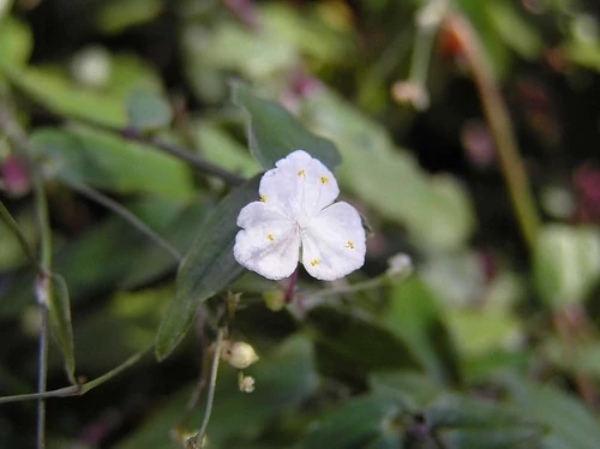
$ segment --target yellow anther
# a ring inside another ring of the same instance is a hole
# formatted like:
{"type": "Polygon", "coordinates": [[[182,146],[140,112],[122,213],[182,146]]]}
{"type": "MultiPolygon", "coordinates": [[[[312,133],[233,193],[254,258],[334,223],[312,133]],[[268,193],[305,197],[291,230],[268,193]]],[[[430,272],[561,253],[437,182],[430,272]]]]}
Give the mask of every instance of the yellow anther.
{"type": "Polygon", "coordinates": [[[312,259],[314,260],[310,261],[311,266],[314,266],[312,267],[319,265],[320,261],[317,259],[312,259]]]}
{"type": "Polygon", "coordinates": [[[306,174],[305,169],[300,169],[297,173],[297,174],[300,178],[300,176],[306,177],[306,174]]]}
{"type": "Polygon", "coordinates": [[[267,197],[268,199],[267,195],[261,195],[260,197],[260,201],[264,203],[268,202],[267,201],[267,197]]]}
{"type": "Polygon", "coordinates": [[[275,241],[275,238],[273,234],[271,233],[270,232],[267,236],[267,239],[272,242],[275,241]]]}
{"type": "Polygon", "coordinates": [[[355,247],[354,243],[351,241],[347,241],[347,244],[345,246],[350,249],[354,249],[355,247]]]}
{"type": "Polygon", "coordinates": [[[322,184],[327,184],[329,182],[329,178],[325,177],[326,176],[322,176],[321,175],[320,180],[322,184]]]}

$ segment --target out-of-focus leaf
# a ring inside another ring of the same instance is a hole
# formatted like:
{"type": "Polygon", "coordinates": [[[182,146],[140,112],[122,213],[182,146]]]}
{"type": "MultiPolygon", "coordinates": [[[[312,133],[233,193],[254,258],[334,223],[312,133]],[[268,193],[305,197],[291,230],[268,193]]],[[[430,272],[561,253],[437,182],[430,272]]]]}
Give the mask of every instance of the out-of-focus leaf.
{"type": "Polygon", "coordinates": [[[280,105],[274,102],[257,97],[246,87],[240,84],[232,85],[234,102],[247,113],[247,126],[248,142],[253,155],[261,164],[265,168],[270,168],[274,166],[275,162],[281,159],[294,150],[303,149],[333,170],[341,161],[340,156],[335,146],[331,141],[313,134],[306,129],[299,121],[280,105]]]}
{"type": "Polygon", "coordinates": [[[536,58],[540,53],[542,49],[542,42],[535,28],[522,18],[516,10],[514,5],[510,3],[502,1],[489,1],[484,3],[486,4],[489,19],[505,44],[509,46],[513,49],[521,56],[528,59],[536,58]]]}
{"type": "Polygon", "coordinates": [[[439,429],[440,439],[451,449],[469,449],[473,448],[490,449],[499,449],[534,448],[538,447],[543,433],[540,425],[527,421],[509,407],[478,399],[448,394],[442,394],[425,412],[425,422],[433,429],[439,429]]]}
{"type": "Polygon", "coordinates": [[[138,130],[147,131],[167,127],[170,123],[172,119],[172,112],[171,107],[167,100],[157,93],[151,92],[144,89],[134,89],[129,96],[126,104],[128,119],[128,126],[138,130]]]}
{"type": "Polygon", "coordinates": [[[153,68],[149,66],[148,62],[142,59],[138,55],[127,53],[121,53],[112,55],[111,63],[110,78],[106,87],[107,91],[113,96],[125,101],[130,93],[137,89],[144,90],[153,93],[163,93],[162,81],[160,77],[153,68]]]}
{"type": "Polygon", "coordinates": [[[109,34],[116,34],[131,26],[138,25],[148,22],[156,18],[162,12],[164,5],[162,0],[110,0],[102,3],[97,18],[97,24],[101,32],[109,34]]]}
{"type": "Polygon", "coordinates": [[[262,169],[257,162],[250,154],[246,148],[236,141],[229,135],[217,126],[205,121],[200,121],[194,124],[192,132],[204,157],[211,162],[230,171],[249,177],[256,175],[262,169]]]}
{"type": "Polygon", "coordinates": [[[77,182],[121,193],[149,193],[169,198],[188,199],[194,192],[191,174],[187,167],[180,161],[156,150],[109,133],[82,126],[77,126],[66,129],[46,128],[35,131],[30,138],[30,143],[33,150],[46,166],[46,173],[63,180],[77,182]]]}
{"type": "Polygon", "coordinates": [[[417,368],[419,364],[411,350],[404,342],[391,332],[375,322],[348,312],[328,307],[320,307],[311,310],[307,317],[307,325],[314,329],[320,365],[323,371],[352,380],[360,379],[370,371],[377,370],[400,368],[417,368]]]}
{"type": "MultiPolygon", "coordinates": [[[[261,431],[279,417],[294,412],[299,404],[315,392],[317,385],[317,378],[311,343],[301,335],[296,335],[285,341],[272,353],[265,355],[261,354],[261,360],[246,372],[256,379],[256,390],[250,394],[240,393],[237,388],[237,373],[228,366],[222,366],[219,375],[213,411],[207,434],[212,448],[219,449],[237,447],[234,443],[249,442],[238,447],[250,447],[250,442],[258,436],[261,431]]],[[[179,421],[191,393],[187,388],[162,405],[156,414],[146,421],[140,430],[116,447],[118,449],[139,449],[151,447],[172,448],[180,447],[170,441],[170,431],[179,421]]],[[[201,420],[204,411],[202,406],[190,418],[190,426],[196,426],[201,420]]]]}
{"type": "Polygon", "coordinates": [[[258,177],[235,189],[218,205],[199,229],[197,238],[190,249],[180,267],[177,278],[177,289],[175,297],[169,304],[158,331],[156,339],[156,355],[159,360],[166,358],[182,340],[192,323],[198,304],[216,294],[242,273],[243,269],[233,258],[233,246],[238,228],[236,224],[237,217],[242,207],[258,197],[258,177]]]}
{"type": "Polygon", "coordinates": [[[320,64],[345,63],[344,58],[349,57],[352,50],[356,51],[351,32],[351,23],[345,21],[343,11],[326,11],[327,7],[334,9],[336,5],[328,5],[324,4],[317,8],[302,5],[303,9],[299,15],[298,10],[285,3],[271,3],[265,5],[261,11],[265,22],[265,26],[272,34],[274,38],[288,42],[296,49],[304,54],[317,60],[320,64]],[[323,16],[328,13],[335,17],[336,27],[331,26],[334,20],[327,23],[323,20],[323,16]]]}
{"type": "Polygon", "coordinates": [[[600,440],[600,429],[596,419],[579,400],[557,389],[546,386],[535,384],[515,378],[509,378],[505,382],[513,401],[523,415],[528,416],[546,429],[543,445],[544,449],[559,449],[563,448],[576,449],[596,449],[600,440]]]}
{"type": "Polygon", "coordinates": [[[460,247],[471,234],[474,222],[470,201],[461,186],[451,178],[440,175],[429,177],[418,166],[415,160],[407,153],[395,148],[385,130],[373,121],[364,116],[350,104],[345,102],[332,92],[324,87],[306,99],[303,112],[316,131],[334,141],[341,152],[344,161],[338,172],[338,179],[343,186],[362,199],[385,218],[404,224],[412,236],[432,247],[445,249],[460,247]]]}
{"type": "Polygon", "coordinates": [[[195,27],[191,27],[186,30],[184,36],[184,43],[187,42],[189,57],[199,61],[204,68],[235,71],[251,79],[260,79],[293,66],[298,57],[292,46],[267,30],[256,32],[248,29],[237,22],[221,22],[210,34],[207,30],[195,27]]]}
{"type": "Polygon", "coordinates": [[[48,279],[49,297],[48,311],[49,313],[49,323],[64,359],[65,367],[69,379],[74,385],[76,382],[74,374],[75,368],[75,363],[73,333],[71,321],[70,302],[68,288],[66,283],[60,275],[54,274],[48,279]]]}
{"type": "Polygon", "coordinates": [[[397,402],[401,404],[411,413],[421,412],[429,405],[441,394],[442,390],[441,386],[425,375],[407,371],[387,371],[385,372],[375,372],[369,376],[369,385],[372,391],[382,396],[396,398],[397,402]]]}
{"type": "Polygon", "coordinates": [[[528,425],[514,425],[506,427],[501,426],[488,428],[481,428],[453,429],[440,432],[439,440],[443,443],[443,447],[449,449],[538,449],[542,448],[540,435],[541,431],[534,426],[528,425]]]}
{"type": "Polygon", "coordinates": [[[46,69],[29,68],[25,70],[10,70],[10,76],[12,82],[46,107],[53,112],[71,117],[90,120],[103,125],[114,127],[122,127],[126,125],[127,119],[123,103],[118,99],[100,92],[84,88],[72,83],[64,76],[46,69]]]}
{"type": "Polygon", "coordinates": [[[561,225],[550,225],[543,228],[539,235],[534,254],[534,261],[535,279],[538,291],[543,300],[552,308],[559,309],[570,304],[582,301],[598,281],[600,274],[600,236],[597,230],[592,228],[578,228],[561,225]]]}
{"type": "Polygon", "coordinates": [[[25,65],[30,55],[33,45],[33,41],[31,33],[27,26],[10,16],[0,18],[0,67],[19,67],[25,65]]]}
{"type": "Polygon", "coordinates": [[[486,279],[483,264],[475,252],[463,249],[461,250],[431,255],[421,268],[422,278],[442,305],[457,306],[466,306],[479,302],[486,291],[486,279]]]}
{"type": "Polygon", "coordinates": [[[399,403],[392,398],[377,394],[352,399],[346,402],[338,408],[321,418],[312,428],[312,429],[299,447],[305,449],[348,449],[372,447],[391,449],[403,447],[402,439],[398,427],[394,421],[402,417],[406,412],[399,403]]]}
{"type": "Polygon", "coordinates": [[[435,299],[420,279],[415,276],[396,285],[391,293],[388,307],[384,315],[384,321],[390,330],[404,339],[411,347],[413,351],[427,368],[432,376],[444,383],[452,383],[457,381],[458,375],[458,369],[455,350],[448,332],[441,318],[435,299]]]}
{"type": "Polygon", "coordinates": [[[573,39],[565,45],[564,49],[565,53],[570,60],[572,62],[580,66],[584,67],[600,72],[600,40],[596,42],[577,40],[573,39]]]}
{"type": "Polygon", "coordinates": [[[508,346],[509,342],[520,335],[521,324],[509,311],[495,310],[483,307],[464,307],[446,310],[447,322],[461,353],[467,356],[478,356],[494,350],[498,350],[508,346]]]}

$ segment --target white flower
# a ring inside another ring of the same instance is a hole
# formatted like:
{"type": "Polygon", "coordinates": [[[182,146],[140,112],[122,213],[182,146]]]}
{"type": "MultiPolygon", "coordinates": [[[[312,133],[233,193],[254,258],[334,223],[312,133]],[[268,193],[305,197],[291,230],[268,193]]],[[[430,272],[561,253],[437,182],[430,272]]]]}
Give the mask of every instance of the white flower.
{"type": "Polygon", "coordinates": [[[261,200],[246,205],[239,214],[237,223],[242,229],[237,233],[233,257],[243,266],[269,279],[278,280],[291,276],[300,260],[309,274],[320,280],[334,280],[342,277],[364,265],[365,249],[365,234],[360,216],[354,207],[344,202],[333,203],[339,194],[337,182],[327,167],[304,151],[298,149],[276,163],[276,168],[267,171],[261,179],[259,190],[261,200]]]}

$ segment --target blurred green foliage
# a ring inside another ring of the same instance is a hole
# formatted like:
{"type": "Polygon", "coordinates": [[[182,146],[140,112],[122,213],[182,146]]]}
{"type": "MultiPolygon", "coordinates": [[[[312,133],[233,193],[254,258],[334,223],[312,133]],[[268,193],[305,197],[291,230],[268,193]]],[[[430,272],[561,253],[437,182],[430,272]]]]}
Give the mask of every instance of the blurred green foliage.
{"type": "Polygon", "coordinates": [[[0,2],[0,189],[0,448],[35,447],[36,401],[8,401],[6,397],[36,392],[40,315],[35,293],[49,293],[51,339],[48,366],[48,391],[99,378],[153,345],[153,352],[80,397],[47,400],[47,448],[176,448],[199,427],[205,411],[206,388],[195,402],[198,385],[206,384],[217,329],[227,327],[227,339],[252,343],[261,359],[242,373],[256,380],[254,393],[239,392],[239,370],[221,363],[206,448],[253,449],[293,448],[596,449],[600,403],[599,277],[600,169],[597,156],[600,79],[600,10],[596,2],[580,0],[306,0],[300,1],[198,0],[16,0],[0,2]],[[239,209],[256,198],[259,174],[296,148],[303,148],[335,170],[343,198],[358,207],[372,231],[364,269],[328,286],[300,273],[293,302],[285,303],[287,284],[268,281],[241,269],[231,254],[239,209]],[[498,158],[503,142],[496,140],[464,47],[446,20],[454,13],[469,23],[506,100],[542,225],[532,246],[523,241],[498,158]],[[393,276],[387,259],[400,252],[411,255],[412,269],[393,276]],[[43,225],[51,228],[51,270],[29,258],[50,242],[43,225]],[[40,198],[47,198],[49,220],[40,215],[40,198]]]}

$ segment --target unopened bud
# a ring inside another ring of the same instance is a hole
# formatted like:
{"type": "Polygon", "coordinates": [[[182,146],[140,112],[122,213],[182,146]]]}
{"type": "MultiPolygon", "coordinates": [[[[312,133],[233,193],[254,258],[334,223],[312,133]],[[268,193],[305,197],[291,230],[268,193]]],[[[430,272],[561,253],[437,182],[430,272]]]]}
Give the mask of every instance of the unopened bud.
{"type": "Polygon", "coordinates": [[[241,372],[238,380],[239,390],[244,393],[251,393],[254,391],[255,387],[255,379],[251,376],[245,376],[241,372]]]}
{"type": "Polygon", "coordinates": [[[244,369],[256,362],[259,358],[251,345],[244,342],[235,342],[225,346],[223,351],[222,356],[232,367],[239,369],[244,369]]]}

